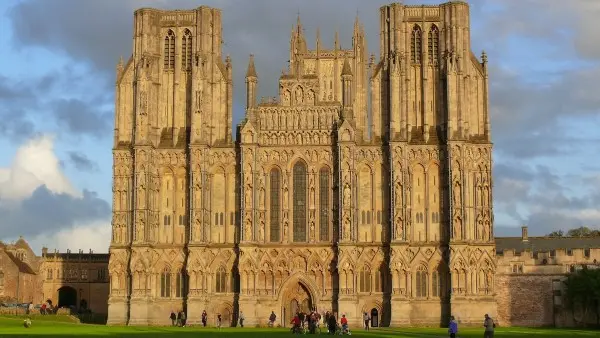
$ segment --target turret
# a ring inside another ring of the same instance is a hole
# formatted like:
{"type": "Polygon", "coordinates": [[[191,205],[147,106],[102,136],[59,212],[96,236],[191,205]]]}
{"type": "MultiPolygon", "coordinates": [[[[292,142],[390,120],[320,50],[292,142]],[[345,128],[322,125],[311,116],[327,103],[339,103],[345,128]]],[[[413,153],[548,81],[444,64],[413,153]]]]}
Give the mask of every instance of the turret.
{"type": "Polygon", "coordinates": [[[255,68],[254,59],[254,55],[250,53],[249,59],[248,66],[245,79],[246,87],[246,109],[254,108],[256,105],[256,89],[258,80],[257,73],[255,68]]]}

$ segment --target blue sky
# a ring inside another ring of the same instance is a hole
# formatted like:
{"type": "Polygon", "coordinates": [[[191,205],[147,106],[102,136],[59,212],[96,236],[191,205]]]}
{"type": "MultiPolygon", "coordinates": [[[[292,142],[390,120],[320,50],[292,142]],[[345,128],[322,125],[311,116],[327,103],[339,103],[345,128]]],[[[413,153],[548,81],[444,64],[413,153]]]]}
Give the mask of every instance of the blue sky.
{"type": "MultiPolygon", "coordinates": [[[[64,0],[13,0],[0,2],[0,86],[0,230],[4,241],[23,235],[37,251],[43,245],[59,248],[107,250],[110,231],[113,101],[115,67],[120,56],[128,57],[131,53],[131,29],[134,9],[141,7],[194,8],[202,2],[187,0],[108,0],[104,1],[64,0]]],[[[598,159],[600,98],[597,81],[600,76],[600,26],[595,20],[600,16],[600,1],[584,0],[471,0],[471,25],[472,49],[477,56],[487,51],[490,70],[492,129],[494,147],[494,204],[497,235],[516,235],[521,224],[528,224],[531,235],[542,235],[557,229],[566,229],[583,225],[598,227],[600,223],[600,163],[598,159]]],[[[378,7],[386,2],[353,0],[321,1],[298,1],[260,0],[243,2],[208,0],[201,3],[223,9],[225,52],[233,56],[235,101],[234,124],[242,118],[244,75],[248,54],[255,53],[261,96],[276,95],[276,80],[282,68],[287,65],[289,33],[299,9],[310,42],[319,26],[324,43],[332,45],[335,29],[339,30],[343,48],[351,43],[352,27],[357,10],[366,29],[370,52],[378,55],[378,7]]],[[[433,4],[439,1],[404,1],[403,2],[433,4]]]]}

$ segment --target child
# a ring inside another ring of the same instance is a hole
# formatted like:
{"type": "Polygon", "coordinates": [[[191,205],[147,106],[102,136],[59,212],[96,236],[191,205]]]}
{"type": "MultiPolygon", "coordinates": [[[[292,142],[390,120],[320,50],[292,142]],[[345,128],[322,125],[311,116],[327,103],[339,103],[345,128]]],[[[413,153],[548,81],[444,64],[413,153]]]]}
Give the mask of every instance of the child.
{"type": "Polygon", "coordinates": [[[456,338],[456,334],[458,333],[458,325],[456,321],[455,320],[454,316],[451,316],[450,319],[449,327],[448,331],[450,338],[456,338]]]}

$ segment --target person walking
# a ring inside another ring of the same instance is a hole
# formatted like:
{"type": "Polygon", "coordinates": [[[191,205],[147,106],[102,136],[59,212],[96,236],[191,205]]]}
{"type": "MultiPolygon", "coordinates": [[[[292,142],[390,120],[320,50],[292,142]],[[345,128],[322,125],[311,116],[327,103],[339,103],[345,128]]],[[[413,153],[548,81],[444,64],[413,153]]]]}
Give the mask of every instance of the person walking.
{"type": "Polygon", "coordinates": [[[181,326],[184,327],[186,326],[186,321],[187,319],[185,311],[181,311],[181,319],[180,317],[181,322],[181,326]]]}
{"type": "Polygon", "coordinates": [[[206,327],[207,323],[207,314],[206,310],[203,310],[202,316],[201,319],[203,327],[206,327]]]}
{"type": "Polygon", "coordinates": [[[454,316],[452,316],[451,315],[450,320],[448,331],[450,338],[456,338],[457,332],[458,334],[458,324],[456,321],[454,316]]]}
{"type": "Polygon", "coordinates": [[[245,317],[243,313],[243,311],[240,311],[239,321],[241,329],[242,327],[243,329],[244,325],[245,317]]]}
{"type": "Polygon", "coordinates": [[[220,331],[221,327],[221,316],[220,312],[217,316],[217,327],[220,331]]]}
{"type": "Polygon", "coordinates": [[[172,326],[174,326],[176,325],[176,315],[172,309],[169,319],[170,317],[172,324],[172,326]]]}
{"type": "Polygon", "coordinates": [[[369,330],[369,324],[370,318],[367,312],[364,312],[363,318],[364,322],[364,326],[365,330],[369,330]]]}
{"type": "Polygon", "coordinates": [[[494,330],[496,325],[493,319],[487,314],[485,314],[484,318],[484,324],[483,326],[485,327],[484,334],[484,338],[493,338],[494,334],[494,330]]]}

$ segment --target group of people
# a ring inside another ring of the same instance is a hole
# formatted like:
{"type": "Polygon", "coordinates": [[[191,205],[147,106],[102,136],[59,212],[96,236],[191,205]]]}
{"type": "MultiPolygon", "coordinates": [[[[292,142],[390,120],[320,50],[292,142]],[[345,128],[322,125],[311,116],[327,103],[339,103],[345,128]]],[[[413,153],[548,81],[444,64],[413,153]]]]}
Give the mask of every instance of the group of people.
{"type": "MultiPolygon", "coordinates": [[[[297,334],[305,333],[312,334],[321,333],[321,319],[323,324],[327,329],[327,333],[332,335],[339,334],[346,334],[351,335],[348,324],[348,321],[344,313],[338,322],[334,313],[327,311],[324,316],[315,310],[314,310],[309,313],[299,312],[294,316],[290,323],[292,325],[291,332],[297,334]]],[[[272,327],[271,318],[275,318],[273,311],[270,317],[270,324],[272,327]]]]}
{"type": "MultiPolygon", "coordinates": [[[[308,313],[300,312],[296,313],[290,323],[292,325],[291,332],[297,334],[312,334],[321,333],[321,322],[327,329],[328,334],[351,334],[346,316],[343,313],[338,323],[335,313],[327,311],[323,317],[317,310],[313,310],[308,313]]],[[[484,338],[493,338],[496,324],[492,318],[487,314],[484,315],[484,338]]],[[[171,311],[170,317],[173,326],[186,327],[186,315],[184,311],[180,310],[176,315],[174,311],[171,311]]],[[[452,315],[448,327],[448,333],[451,338],[456,338],[458,333],[458,323],[452,315]]],[[[369,331],[370,317],[366,311],[363,315],[364,329],[369,331]]],[[[277,317],[273,310],[269,316],[268,327],[274,327],[277,317]]],[[[206,310],[204,310],[201,317],[202,326],[207,327],[208,316],[206,310]]],[[[245,319],[244,313],[240,311],[238,319],[241,327],[243,328],[245,319]]],[[[220,330],[222,319],[220,312],[216,318],[216,327],[220,330]]]]}

